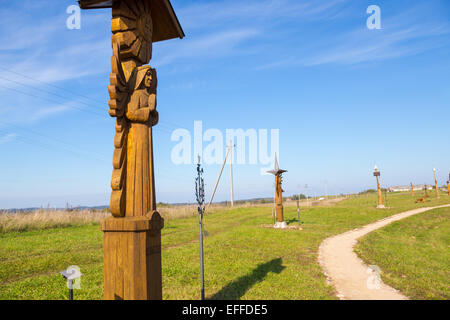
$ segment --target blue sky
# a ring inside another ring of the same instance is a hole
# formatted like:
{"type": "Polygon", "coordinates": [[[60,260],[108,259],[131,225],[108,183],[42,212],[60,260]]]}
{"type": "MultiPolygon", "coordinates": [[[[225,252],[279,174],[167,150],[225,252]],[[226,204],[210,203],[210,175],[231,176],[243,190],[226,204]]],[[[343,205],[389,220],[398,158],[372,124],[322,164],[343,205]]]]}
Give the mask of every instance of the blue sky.
{"type": "MultiPolygon", "coordinates": [[[[289,171],[284,178],[286,195],[298,192],[298,185],[309,185],[310,194],[323,194],[327,180],[329,193],[353,192],[374,187],[373,167],[376,163],[381,169],[383,186],[433,182],[433,167],[437,167],[440,184],[444,183],[450,170],[449,125],[450,113],[450,3],[445,0],[412,1],[286,0],[200,1],[172,0],[173,5],[186,34],[186,39],[155,43],[152,64],[159,71],[158,106],[161,122],[155,129],[155,157],[157,200],[167,202],[193,202],[194,165],[174,165],[171,160],[171,151],[176,143],[170,140],[173,129],[184,128],[193,131],[194,120],[202,120],[204,129],[280,129],[280,166],[289,171]],[[381,8],[381,30],[370,30],[366,27],[367,7],[374,4],[381,8]]],[[[41,206],[88,205],[103,205],[109,203],[114,121],[107,113],[109,61],[111,53],[108,9],[82,12],[81,30],[68,30],[66,8],[76,1],[0,1],[0,109],[0,208],[41,206]]],[[[273,177],[260,175],[260,165],[235,165],[235,199],[273,195],[273,177]]],[[[207,165],[204,170],[208,198],[221,165],[207,165]]],[[[227,168],[217,194],[217,200],[229,199],[229,173],[227,168]]]]}

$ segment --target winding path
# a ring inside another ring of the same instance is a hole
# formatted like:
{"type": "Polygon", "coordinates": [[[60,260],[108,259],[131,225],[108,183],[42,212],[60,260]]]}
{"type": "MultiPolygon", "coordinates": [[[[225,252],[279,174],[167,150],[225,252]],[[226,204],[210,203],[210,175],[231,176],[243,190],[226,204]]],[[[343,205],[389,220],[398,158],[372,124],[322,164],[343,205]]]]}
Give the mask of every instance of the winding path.
{"type": "Polygon", "coordinates": [[[374,275],[369,268],[353,251],[358,239],[367,234],[391,223],[420,213],[439,208],[450,207],[450,205],[416,209],[394,215],[354,230],[335,236],[325,239],[320,246],[319,251],[319,261],[329,282],[334,286],[337,291],[337,296],[343,300],[404,300],[409,299],[397,290],[383,283],[380,279],[375,286],[370,281],[374,275]]]}

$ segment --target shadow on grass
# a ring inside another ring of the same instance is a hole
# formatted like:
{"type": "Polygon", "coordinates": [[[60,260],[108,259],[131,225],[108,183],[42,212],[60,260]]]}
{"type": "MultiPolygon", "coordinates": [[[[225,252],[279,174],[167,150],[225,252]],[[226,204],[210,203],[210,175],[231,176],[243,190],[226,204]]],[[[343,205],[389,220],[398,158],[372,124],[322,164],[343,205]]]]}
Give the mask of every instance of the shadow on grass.
{"type": "MultiPolygon", "coordinates": [[[[298,225],[299,223],[298,218],[293,218],[291,219],[285,220],[285,222],[289,225],[293,224],[297,224],[298,225]]],[[[300,220],[300,224],[303,224],[302,220],[301,222],[300,220]]]]}
{"type": "Polygon", "coordinates": [[[255,269],[250,273],[233,281],[225,286],[217,293],[210,297],[211,300],[238,300],[254,285],[259,282],[263,281],[266,276],[270,272],[279,274],[286,268],[282,264],[282,258],[277,258],[265,263],[261,264],[255,269]]]}

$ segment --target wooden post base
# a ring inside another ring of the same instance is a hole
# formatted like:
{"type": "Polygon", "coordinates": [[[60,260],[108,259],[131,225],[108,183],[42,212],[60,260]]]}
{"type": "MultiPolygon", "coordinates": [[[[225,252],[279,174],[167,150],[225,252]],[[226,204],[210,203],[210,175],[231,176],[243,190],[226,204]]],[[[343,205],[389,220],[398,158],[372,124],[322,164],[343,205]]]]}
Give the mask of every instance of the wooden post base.
{"type": "Polygon", "coordinates": [[[161,244],[161,230],[164,225],[164,221],[159,214],[155,211],[148,217],[138,217],[110,218],[106,219],[101,222],[101,228],[104,233],[104,296],[105,300],[162,300],[161,244]]]}
{"type": "Polygon", "coordinates": [[[276,221],[280,223],[284,222],[284,210],[283,205],[279,204],[277,204],[276,207],[276,221]]]}

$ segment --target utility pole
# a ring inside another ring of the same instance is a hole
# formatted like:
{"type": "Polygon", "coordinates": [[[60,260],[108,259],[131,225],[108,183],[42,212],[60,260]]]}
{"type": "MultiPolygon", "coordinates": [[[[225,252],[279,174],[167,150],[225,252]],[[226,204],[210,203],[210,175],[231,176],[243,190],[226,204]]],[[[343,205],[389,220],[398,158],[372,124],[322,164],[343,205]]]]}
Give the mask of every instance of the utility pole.
{"type": "Polygon", "coordinates": [[[306,200],[306,206],[309,206],[309,202],[308,191],[308,184],[305,185],[306,200]]]}
{"type": "Polygon", "coordinates": [[[301,191],[301,187],[302,186],[298,185],[298,192],[299,190],[298,194],[297,209],[298,217],[298,221],[299,225],[301,224],[300,219],[300,207],[301,191]]]}
{"type": "Polygon", "coordinates": [[[213,200],[219,183],[227,160],[230,155],[230,178],[231,206],[234,206],[234,202],[233,183],[232,160],[233,160],[232,148],[234,147],[231,141],[229,146],[227,146],[227,150],[221,170],[218,177],[212,193],[208,204],[208,208],[211,205],[213,200]]]}
{"type": "Polygon", "coordinates": [[[213,192],[210,198],[210,200],[208,206],[208,208],[211,204],[215,195],[216,191],[217,188],[222,174],[226,163],[226,161],[230,152],[230,148],[227,147],[227,150],[222,167],[215,185],[214,188],[213,192]]]}
{"type": "Polygon", "coordinates": [[[230,151],[230,183],[231,201],[231,207],[235,206],[234,205],[234,201],[233,184],[233,171],[232,167],[233,157],[233,149],[232,151],[233,145],[231,140],[230,142],[230,147],[229,145],[230,151]]]}

